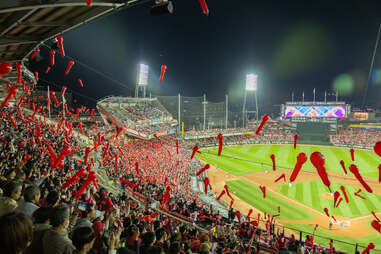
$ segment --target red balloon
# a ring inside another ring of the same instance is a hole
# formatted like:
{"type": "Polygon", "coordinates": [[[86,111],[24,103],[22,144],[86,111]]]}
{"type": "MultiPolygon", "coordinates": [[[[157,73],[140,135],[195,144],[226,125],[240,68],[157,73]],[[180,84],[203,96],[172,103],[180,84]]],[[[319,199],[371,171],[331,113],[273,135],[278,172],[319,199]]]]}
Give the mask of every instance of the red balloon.
{"type": "Polygon", "coordinates": [[[340,164],[342,167],[344,171],[345,175],[347,175],[347,171],[345,167],[344,161],[342,160],[341,159],[340,164]]]}
{"type": "Polygon", "coordinates": [[[349,170],[354,174],[356,178],[369,193],[372,193],[373,191],[370,186],[366,183],[359,172],[359,171],[356,165],[352,164],[351,166],[350,164],[349,170]]]}
{"type": "Polygon", "coordinates": [[[340,193],[337,191],[335,191],[334,194],[334,207],[336,207],[336,203],[339,197],[340,197],[340,193]]]}
{"type": "Polygon", "coordinates": [[[377,142],[374,146],[374,151],[377,155],[381,157],[381,141],[377,142]]]}
{"type": "Polygon", "coordinates": [[[381,232],[381,225],[377,220],[373,220],[371,224],[374,229],[379,232],[381,232]]]}
{"type": "Polygon", "coordinates": [[[271,154],[270,157],[272,161],[273,165],[273,171],[276,171],[275,156],[274,154],[271,154]]]}
{"type": "Polygon", "coordinates": [[[294,149],[296,149],[297,139],[298,141],[298,136],[296,133],[294,136],[294,149]]]}
{"type": "Polygon", "coordinates": [[[330,188],[330,182],[326,169],[324,165],[325,161],[324,156],[319,152],[315,152],[311,154],[310,159],[311,162],[317,170],[320,177],[324,184],[325,185],[329,188],[330,188]]]}
{"type": "Polygon", "coordinates": [[[12,71],[12,67],[11,64],[4,62],[6,63],[0,63],[0,76],[5,75],[12,71]]]}
{"type": "Polygon", "coordinates": [[[354,161],[354,149],[352,148],[351,147],[350,152],[352,161],[354,161]]]}
{"type": "Polygon", "coordinates": [[[301,169],[303,165],[307,160],[308,159],[305,153],[299,153],[297,157],[297,162],[292,173],[290,177],[290,182],[296,181],[295,180],[301,169]]]}

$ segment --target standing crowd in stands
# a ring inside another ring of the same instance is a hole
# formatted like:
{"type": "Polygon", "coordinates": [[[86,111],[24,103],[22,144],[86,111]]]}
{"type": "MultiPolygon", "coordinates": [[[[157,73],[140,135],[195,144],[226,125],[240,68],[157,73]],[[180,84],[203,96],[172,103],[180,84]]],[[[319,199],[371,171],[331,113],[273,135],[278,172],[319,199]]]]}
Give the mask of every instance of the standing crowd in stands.
{"type": "MultiPolygon", "coordinates": [[[[177,152],[176,139],[170,136],[151,141],[132,140],[121,135],[120,138],[93,133],[93,155],[90,159],[85,146],[78,140],[79,130],[74,134],[73,127],[68,120],[63,120],[55,125],[49,125],[25,112],[3,107],[0,111],[0,204],[0,242],[1,254],[38,253],[49,254],[94,253],[98,254],[109,253],[163,253],[167,254],[188,253],[274,253],[284,251],[303,253],[326,253],[326,249],[317,247],[310,238],[305,242],[296,240],[294,236],[286,237],[280,231],[264,230],[249,223],[238,223],[233,209],[229,218],[224,218],[210,206],[201,202],[192,188],[191,178],[202,166],[196,157],[191,161],[189,153],[181,144],[177,152]],[[110,186],[102,186],[94,180],[89,185],[89,177],[94,171],[98,164],[97,179],[106,178],[110,186]],[[119,192],[112,192],[112,186],[119,186],[119,192]]],[[[98,131],[110,128],[97,124],[98,131]]]]}
{"type": "Polygon", "coordinates": [[[380,139],[381,141],[381,130],[362,129],[357,129],[351,128],[341,131],[337,134],[331,134],[330,137],[330,142],[336,145],[347,145],[352,146],[354,145],[372,149],[375,143],[377,143],[380,139]]]}

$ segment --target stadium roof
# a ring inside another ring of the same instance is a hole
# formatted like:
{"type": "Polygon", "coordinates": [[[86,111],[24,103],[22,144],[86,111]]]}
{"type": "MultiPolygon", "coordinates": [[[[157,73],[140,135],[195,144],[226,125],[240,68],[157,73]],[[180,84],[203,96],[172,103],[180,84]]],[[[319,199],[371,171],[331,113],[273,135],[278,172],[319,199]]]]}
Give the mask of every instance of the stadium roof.
{"type": "MultiPolygon", "coordinates": [[[[22,62],[43,42],[79,26],[87,23],[96,18],[117,10],[134,6],[140,3],[147,2],[147,0],[92,0],[92,6],[87,6],[86,0],[0,0],[0,62],[22,62]]],[[[3,77],[5,81],[12,81],[18,76],[14,67],[11,73],[3,77]]]]}

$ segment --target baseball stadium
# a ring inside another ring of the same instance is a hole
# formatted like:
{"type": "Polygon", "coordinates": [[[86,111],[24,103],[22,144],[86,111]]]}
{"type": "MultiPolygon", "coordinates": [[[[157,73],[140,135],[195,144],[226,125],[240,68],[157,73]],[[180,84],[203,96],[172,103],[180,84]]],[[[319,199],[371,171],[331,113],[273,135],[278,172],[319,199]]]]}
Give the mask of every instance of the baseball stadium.
{"type": "Polygon", "coordinates": [[[381,253],[381,71],[378,52],[381,31],[379,20],[379,5],[364,1],[322,1],[306,4],[300,0],[272,2],[199,0],[0,0],[0,254],[7,254],[271,254],[298,254],[381,253]]]}

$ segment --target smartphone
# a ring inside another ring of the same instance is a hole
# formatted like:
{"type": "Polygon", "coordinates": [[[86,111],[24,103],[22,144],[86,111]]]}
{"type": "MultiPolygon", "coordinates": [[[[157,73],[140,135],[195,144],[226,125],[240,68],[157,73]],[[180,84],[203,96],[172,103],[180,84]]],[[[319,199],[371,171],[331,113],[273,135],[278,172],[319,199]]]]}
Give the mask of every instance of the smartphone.
{"type": "Polygon", "coordinates": [[[86,211],[87,207],[87,204],[82,202],[79,202],[78,205],[78,209],[81,211],[86,211]]]}
{"type": "Polygon", "coordinates": [[[66,199],[67,196],[66,195],[62,195],[61,197],[62,199],[66,199]]]}

